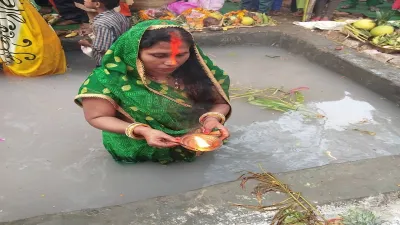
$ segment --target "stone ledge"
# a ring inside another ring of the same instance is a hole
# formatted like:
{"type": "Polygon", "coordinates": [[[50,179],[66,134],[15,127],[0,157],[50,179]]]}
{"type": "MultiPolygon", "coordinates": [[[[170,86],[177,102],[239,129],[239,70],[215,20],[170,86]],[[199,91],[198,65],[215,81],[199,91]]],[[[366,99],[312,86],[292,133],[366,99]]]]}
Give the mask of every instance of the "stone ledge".
{"type": "MultiPolygon", "coordinates": [[[[275,27],[246,28],[234,29],[222,32],[195,32],[194,37],[197,43],[201,46],[218,46],[241,45],[259,45],[276,46],[287,50],[292,53],[302,55],[310,61],[325,67],[343,76],[351,79],[359,83],[369,89],[400,105],[400,69],[384,63],[372,59],[350,48],[345,48],[340,51],[336,50],[337,44],[308,30],[288,24],[283,24],[275,27]]],[[[77,37],[69,39],[62,39],[63,46],[66,51],[80,50],[77,37]]]]}
{"type": "MultiPolygon", "coordinates": [[[[6,223],[0,223],[2,225],[86,225],[90,224],[103,225],[137,225],[147,225],[154,224],[171,225],[186,224],[201,225],[266,224],[272,213],[261,213],[232,206],[231,203],[256,204],[255,199],[250,195],[251,185],[245,191],[240,188],[239,182],[229,182],[181,194],[155,198],[117,206],[107,207],[99,209],[90,209],[73,212],[41,216],[23,220],[6,223]]],[[[398,183],[400,179],[400,173],[398,169],[400,162],[400,155],[339,164],[332,164],[325,166],[279,174],[277,176],[283,183],[288,183],[293,190],[301,192],[309,201],[321,205],[333,202],[358,199],[371,196],[375,196],[382,193],[387,193],[387,198],[398,199],[398,183]]],[[[265,199],[266,204],[278,201],[273,196],[265,199]]]]}

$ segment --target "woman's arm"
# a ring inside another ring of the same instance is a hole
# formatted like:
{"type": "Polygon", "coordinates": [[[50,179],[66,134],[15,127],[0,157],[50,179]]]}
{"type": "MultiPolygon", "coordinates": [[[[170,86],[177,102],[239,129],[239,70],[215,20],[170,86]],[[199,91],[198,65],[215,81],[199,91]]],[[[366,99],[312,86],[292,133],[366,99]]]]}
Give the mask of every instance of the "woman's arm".
{"type": "MultiPolygon", "coordinates": [[[[102,99],[94,98],[87,98],[82,100],[82,102],[85,118],[89,124],[98,129],[115,133],[124,134],[129,125],[131,124],[116,117],[117,112],[111,103],[106,100],[102,99]]],[[[140,136],[144,137],[149,145],[155,147],[167,148],[172,147],[179,145],[176,139],[160,131],[151,128],[146,126],[137,126],[133,132],[136,136],[140,136]]]]}
{"type": "Polygon", "coordinates": [[[111,103],[106,100],[97,98],[83,98],[82,102],[85,118],[89,124],[98,129],[115,133],[124,134],[126,129],[130,124],[130,123],[124,121],[116,117],[117,112],[111,103]]]}
{"type": "Polygon", "coordinates": [[[219,103],[217,104],[216,104],[208,111],[213,112],[217,112],[222,114],[226,116],[228,115],[231,109],[230,105],[226,103],[219,103]]]}

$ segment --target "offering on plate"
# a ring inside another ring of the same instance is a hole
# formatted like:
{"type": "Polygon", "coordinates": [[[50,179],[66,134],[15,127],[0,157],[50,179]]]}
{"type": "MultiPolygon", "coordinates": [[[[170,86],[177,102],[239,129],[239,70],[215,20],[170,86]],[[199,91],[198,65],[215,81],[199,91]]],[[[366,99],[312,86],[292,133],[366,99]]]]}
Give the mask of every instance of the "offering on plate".
{"type": "Polygon", "coordinates": [[[182,137],[180,143],[183,147],[193,151],[200,151],[202,152],[213,151],[221,147],[223,143],[222,142],[219,138],[218,136],[212,135],[203,134],[197,133],[193,133],[195,134],[189,134],[182,137]]]}

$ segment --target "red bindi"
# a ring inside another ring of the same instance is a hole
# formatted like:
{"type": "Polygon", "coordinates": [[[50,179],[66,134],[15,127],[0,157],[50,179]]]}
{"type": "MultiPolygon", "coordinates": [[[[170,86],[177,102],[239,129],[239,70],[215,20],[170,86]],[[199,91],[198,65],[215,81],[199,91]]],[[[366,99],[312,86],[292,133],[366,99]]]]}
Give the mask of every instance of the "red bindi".
{"type": "Polygon", "coordinates": [[[179,54],[179,49],[182,43],[182,41],[180,37],[174,32],[171,32],[170,34],[171,40],[170,38],[171,55],[170,57],[171,61],[172,64],[175,65],[177,64],[176,56],[179,54]]]}

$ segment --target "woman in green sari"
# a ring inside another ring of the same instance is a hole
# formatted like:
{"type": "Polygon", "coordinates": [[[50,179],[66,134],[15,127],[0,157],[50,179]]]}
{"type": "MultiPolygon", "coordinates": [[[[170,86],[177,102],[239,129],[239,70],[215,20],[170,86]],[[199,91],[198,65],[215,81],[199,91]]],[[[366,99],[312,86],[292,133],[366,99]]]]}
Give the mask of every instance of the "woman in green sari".
{"type": "Polygon", "coordinates": [[[164,164],[176,161],[194,161],[196,153],[180,147],[178,138],[197,129],[204,133],[208,133],[215,129],[219,130],[221,134],[221,139],[226,139],[230,134],[223,124],[230,114],[231,110],[228,95],[230,80],[228,75],[214,64],[195,44],[193,38],[189,32],[169,21],[152,20],[137,24],[117,40],[104,56],[101,67],[95,69],[82,85],[75,99],[76,103],[83,107],[86,120],[94,127],[103,131],[103,144],[116,161],[133,163],[150,160],[164,164]]]}

